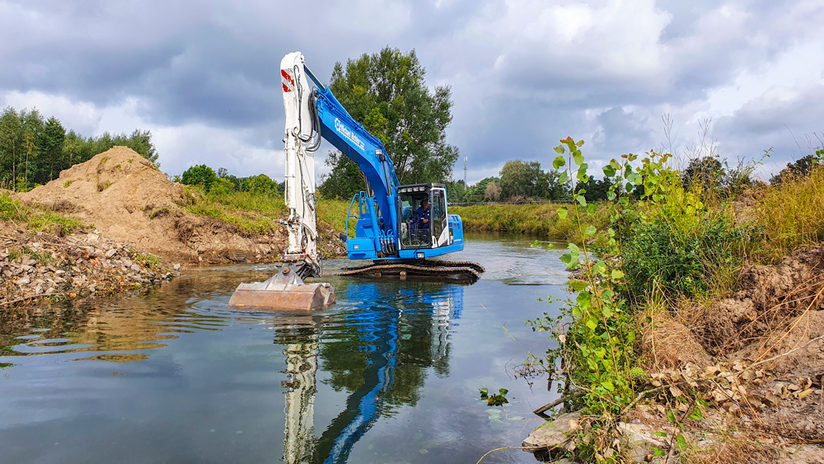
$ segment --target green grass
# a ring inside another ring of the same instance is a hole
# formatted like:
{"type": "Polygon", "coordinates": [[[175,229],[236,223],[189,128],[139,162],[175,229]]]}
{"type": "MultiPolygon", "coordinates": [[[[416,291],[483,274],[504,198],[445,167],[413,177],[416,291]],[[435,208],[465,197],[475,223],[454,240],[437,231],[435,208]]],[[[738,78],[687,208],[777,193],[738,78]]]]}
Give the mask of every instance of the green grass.
{"type": "Polygon", "coordinates": [[[276,222],[286,214],[286,208],[282,197],[278,195],[258,195],[247,192],[216,192],[204,193],[197,191],[190,196],[192,204],[184,207],[186,211],[196,215],[209,217],[232,224],[242,233],[251,236],[271,233],[277,227],[276,222]]]}
{"type": "Polygon", "coordinates": [[[78,221],[61,215],[45,207],[24,205],[20,201],[15,199],[8,193],[0,193],[0,220],[17,223],[28,229],[35,231],[42,231],[46,230],[51,231],[55,225],[61,226],[66,233],[70,233],[85,226],[78,221]]]}
{"type": "MultiPolygon", "coordinates": [[[[318,219],[332,226],[337,231],[345,232],[346,228],[346,215],[351,201],[339,200],[322,199],[318,201],[317,209],[318,219]]],[[[355,224],[355,220],[350,220],[350,227],[354,231],[355,224]]],[[[353,214],[357,214],[357,204],[353,209],[353,214]]]]}
{"type": "MultiPolygon", "coordinates": [[[[563,205],[546,202],[539,204],[486,204],[467,206],[453,206],[448,209],[451,214],[457,214],[461,216],[465,231],[490,231],[520,233],[532,235],[553,240],[564,240],[569,241],[575,237],[574,223],[570,215],[562,219],[558,216],[557,211],[563,205]]],[[[594,215],[584,214],[584,226],[591,224],[596,226],[599,230],[605,227],[609,220],[607,208],[600,204],[594,215]]]]}

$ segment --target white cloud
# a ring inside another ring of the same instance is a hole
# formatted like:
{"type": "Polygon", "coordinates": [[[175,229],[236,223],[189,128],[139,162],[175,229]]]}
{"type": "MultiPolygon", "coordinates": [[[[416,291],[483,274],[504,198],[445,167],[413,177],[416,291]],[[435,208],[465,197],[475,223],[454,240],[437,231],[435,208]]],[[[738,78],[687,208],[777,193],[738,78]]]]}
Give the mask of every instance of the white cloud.
{"type": "Polygon", "coordinates": [[[31,110],[36,109],[47,118],[54,115],[68,130],[72,129],[81,134],[87,136],[96,132],[104,113],[90,102],[79,101],[60,95],[53,95],[38,91],[28,91],[22,92],[14,90],[4,94],[0,93],[0,107],[12,107],[18,110],[26,109],[31,110]]]}

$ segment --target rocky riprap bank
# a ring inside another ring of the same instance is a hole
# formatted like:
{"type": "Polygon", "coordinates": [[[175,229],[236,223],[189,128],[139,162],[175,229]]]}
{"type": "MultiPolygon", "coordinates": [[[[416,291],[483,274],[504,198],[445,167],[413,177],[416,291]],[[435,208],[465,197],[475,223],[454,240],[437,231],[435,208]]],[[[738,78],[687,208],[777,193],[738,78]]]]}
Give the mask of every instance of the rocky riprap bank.
{"type": "Polygon", "coordinates": [[[53,301],[72,300],[94,296],[107,296],[118,293],[143,289],[171,279],[176,275],[180,265],[166,266],[155,257],[138,253],[128,245],[110,240],[94,232],[82,232],[62,237],[45,233],[33,233],[21,230],[0,230],[0,310],[6,310],[41,302],[47,299],[53,301]]]}

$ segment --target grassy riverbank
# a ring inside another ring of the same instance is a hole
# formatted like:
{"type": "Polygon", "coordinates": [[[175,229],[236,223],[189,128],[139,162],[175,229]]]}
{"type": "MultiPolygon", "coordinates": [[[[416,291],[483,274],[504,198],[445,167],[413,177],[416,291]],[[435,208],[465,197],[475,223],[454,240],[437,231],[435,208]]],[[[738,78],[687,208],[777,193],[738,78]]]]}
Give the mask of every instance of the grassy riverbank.
{"type": "MultiPolygon", "coordinates": [[[[589,218],[571,207],[568,214],[580,245],[595,235],[609,237],[596,257],[585,247],[571,245],[561,259],[579,278],[570,285],[578,294],[562,306],[563,318],[545,315],[532,322],[535,329],[552,333],[547,356],[528,365],[567,379],[562,404],[581,415],[561,417],[556,425],[570,427],[572,440],[545,444],[553,458],[567,456],[583,462],[635,462],[656,456],[679,462],[779,462],[793,452],[812,456],[808,462],[824,462],[824,450],[814,446],[824,436],[824,420],[815,407],[822,393],[816,393],[824,356],[824,213],[824,165],[783,179],[774,185],[727,184],[699,178],[686,182],[682,173],[669,167],[669,156],[650,152],[643,160],[630,154],[605,166],[604,173],[622,187],[611,190],[616,202],[601,206],[612,214],[604,229],[585,225],[589,218]],[[770,442],[761,440],[767,432],[770,442]]],[[[566,169],[569,178],[586,179],[582,144],[567,140],[555,150],[562,154],[553,164],[566,169]]]]}
{"type": "MultiPolygon", "coordinates": [[[[546,202],[534,204],[512,204],[492,203],[467,206],[449,206],[449,213],[461,215],[465,231],[520,233],[544,239],[563,241],[571,241],[576,237],[575,224],[570,216],[562,218],[558,215],[558,209],[565,205],[546,202]]],[[[345,220],[350,201],[322,199],[318,203],[318,219],[332,226],[336,230],[345,231],[345,220]]],[[[605,228],[609,220],[609,214],[605,205],[599,203],[594,214],[584,214],[583,226],[592,225],[599,229],[605,228]]],[[[352,220],[349,226],[355,226],[352,220]]]]}
{"type": "MultiPolygon", "coordinates": [[[[468,206],[450,206],[449,213],[461,215],[465,231],[498,232],[523,233],[550,240],[567,241],[573,241],[577,234],[574,220],[569,216],[563,217],[559,216],[558,211],[563,205],[547,202],[535,204],[483,204],[468,206]]],[[[584,214],[582,223],[585,228],[591,224],[598,229],[604,229],[608,222],[609,214],[604,205],[598,205],[594,214],[584,214]]]]}

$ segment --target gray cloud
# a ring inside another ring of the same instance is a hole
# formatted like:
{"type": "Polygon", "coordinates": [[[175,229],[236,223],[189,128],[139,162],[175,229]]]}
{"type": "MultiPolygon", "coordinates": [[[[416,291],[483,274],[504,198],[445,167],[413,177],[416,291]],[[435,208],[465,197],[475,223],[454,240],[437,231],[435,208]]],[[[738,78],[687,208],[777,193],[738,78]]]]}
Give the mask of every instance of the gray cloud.
{"type": "MultiPolygon", "coordinates": [[[[824,9],[817,0],[693,2],[640,0],[629,4],[600,0],[588,3],[517,0],[402,2],[347,1],[290,3],[256,1],[209,4],[187,0],[175,2],[0,2],[0,101],[34,92],[53,96],[65,113],[66,100],[96,107],[101,112],[119,110],[128,99],[136,113],[120,119],[129,122],[137,120],[158,132],[173,154],[160,150],[165,169],[177,171],[193,160],[221,165],[221,155],[200,145],[199,152],[186,153],[186,143],[171,143],[175,135],[207,136],[210,127],[221,134],[220,150],[233,152],[228,158],[241,170],[243,153],[253,149],[257,161],[268,150],[277,150],[283,124],[278,67],[282,55],[300,49],[317,75],[328,80],[334,63],[375,51],[387,45],[416,50],[432,85],[451,85],[455,104],[448,139],[470,158],[470,170],[480,176],[496,171],[507,159],[546,160],[557,140],[568,135],[587,140],[586,154],[600,160],[628,151],[644,151],[661,144],[660,114],[675,113],[682,134],[703,117],[713,117],[720,149],[730,156],[755,154],[773,145],[782,161],[799,151],[793,138],[823,130],[821,86],[824,56],[807,53],[804,67],[814,74],[795,81],[775,71],[798,48],[824,49],[824,9]],[[718,89],[733,88],[748,77],[752,83],[725,106],[716,101],[718,89]],[[758,77],[784,79],[759,84],[758,77]]],[[[457,164],[456,177],[462,175],[462,160],[457,164]]]]}

